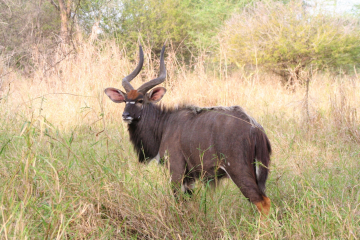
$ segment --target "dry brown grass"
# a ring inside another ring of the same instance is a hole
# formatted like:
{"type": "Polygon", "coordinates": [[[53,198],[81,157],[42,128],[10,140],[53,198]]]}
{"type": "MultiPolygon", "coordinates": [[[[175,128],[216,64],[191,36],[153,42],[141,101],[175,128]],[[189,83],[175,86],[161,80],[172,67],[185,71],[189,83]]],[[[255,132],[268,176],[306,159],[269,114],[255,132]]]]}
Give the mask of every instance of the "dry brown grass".
{"type": "MultiPolygon", "coordinates": [[[[240,105],[263,125],[269,136],[274,150],[268,187],[268,192],[273,204],[270,230],[259,231],[256,224],[256,212],[243,198],[236,187],[229,180],[215,193],[208,193],[203,189],[189,202],[177,204],[172,197],[168,182],[168,170],[153,165],[147,166],[138,165],[129,143],[125,125],[120,118],[123,106],[109,101],[102,91],[109,86],[121,88],[121,79],[133,69],[136,63],[123,56],[124,52],[111,42],[106,42],[101,47],[85,44],[80,48],[77,56],[64,60],[47,72],[36,71],[31,78],[25,78],[15,72],[6,75],[1,89],[0,154],[2,160],[0,171],[3,190],[1,194],[2,221],[0,225],[2,238],[110,238],[188,238],[201,237],[205,239],[224,238],[289,238],[293,239],[316,238],[359,238],[359,182],[359,123],[360,99],[359,78],[346,76],[339,77],[323,74],[315,75],[310,84],[308,116],[303,106],[306,88],[300,87],[294,92],[282,87],[278,78],[267,74],[248,77],[244,72],[229,74],[227,79],[221,79],[199,67],[192,72],[176,63],[170,48],[166,62],[169,74],[165,86],[169,90],[162,101],[167,106],[184,103],[206,106],[221,105],[225,106],[240,105]]],[[[156,75],[157,60],[149,60],[149,50],[145,48],[146,60],[142,75],[133,81],[134,88],[156,75]]]]}

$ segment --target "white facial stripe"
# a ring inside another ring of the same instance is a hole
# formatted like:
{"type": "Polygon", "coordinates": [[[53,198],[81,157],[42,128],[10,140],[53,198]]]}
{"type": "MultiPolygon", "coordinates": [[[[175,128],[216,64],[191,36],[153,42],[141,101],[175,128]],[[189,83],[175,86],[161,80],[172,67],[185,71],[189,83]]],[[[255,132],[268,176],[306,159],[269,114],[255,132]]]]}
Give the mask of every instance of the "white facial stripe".
{"type": "Polygon", "coordinates": [[[123,119],[126,123],[131,124],[131,123],[133,119],[133,118],[129,116],[129,117],[124,118],[123,116],[123,119]]]}
{"type": "Polygon", "coordinates": [[[126,104],[135,104],[135,101],[130,101],[132,102],[127,101],[126,104]]]}
{"type": "Polygon", "coordinates": [[[126,118],[128,119],[123,119],[125,123],[126,122],[127,124],[131,124],[132,122],[132,118],[126,118]]]}

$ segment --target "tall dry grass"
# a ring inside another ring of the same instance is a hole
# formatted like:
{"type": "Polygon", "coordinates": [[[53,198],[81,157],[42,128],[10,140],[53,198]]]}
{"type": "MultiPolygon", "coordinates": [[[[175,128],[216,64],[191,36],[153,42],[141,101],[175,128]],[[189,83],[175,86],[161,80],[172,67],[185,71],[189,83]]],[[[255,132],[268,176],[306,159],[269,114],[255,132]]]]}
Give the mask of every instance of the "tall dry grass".
{"type": "MultiPolygon", "coordinates": [[[[204,106],[221,105],[225,106],[240,105],[264,127],[271,141],[274,150],[267,193],[272,200],[272,212],[268,229],[259,229],[257,211],[247,202],[233,183],[227,180],[214,193],[199,185],[193,198],[185,202],[176,203],[173,199],[168,181],[170,172],[154,164],[139,165],[128,139],[126,126],[121,120],[122,104],[114,104],[103,93],[103,89],[110,86],[121,88],[121,79],[135,67],[136,63],[125,57],[124,51],[111,42],[98,45],[85,44],[79,48],[78,56],[66,59],[46,71],[37,71],[28,79],[13,71],[3,78],[0,105],[0,175],[1,180],[0,205],[1,215],[0,234],[2,239],[18,239],[39,238],[43,239],[92,238],[100,239],[119,238],[168,238],[175,239],[193,238],[214,239],[265,238],[318,239],[341,238],[356,239],[360,237],[359,210],[360,193],[359,136],[360,126],[358,113],[360,108],[359,78],[355,76],[333,76],[329,74],[314,75],[309,87],[308,108],[304,107],[306,89],[299,86],[295,92],[283,87],[275,76],[265,74],[255,76],[242,72],[232,73],[221,79],[211,72],[207,72],[200,61],[194,71],[190,71],[177,62],[171,49],[167,50],[166,64],[168,71],[168,79],[164,84],[168,91],[162,101],[163,105],[171,106],[182,103],[204,106]]],[[[149,49],[145,48],[145,65],[142,74],[132,82],[135,87],[156,76],[158,61],[153,59],[149,49]]]]}

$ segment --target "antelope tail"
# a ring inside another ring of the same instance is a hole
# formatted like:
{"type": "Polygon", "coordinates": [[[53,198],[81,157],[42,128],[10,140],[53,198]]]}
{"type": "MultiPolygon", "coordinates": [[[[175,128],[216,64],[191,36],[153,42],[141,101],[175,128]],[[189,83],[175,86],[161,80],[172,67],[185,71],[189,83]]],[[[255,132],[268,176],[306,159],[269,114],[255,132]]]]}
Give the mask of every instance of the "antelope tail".
{"type": "Polygon", "coordinates": [[[261,192],[264,196],[266,196],[265,192],[266,188],[265,184],[268,176],[269,170],[270,159],[271,151],[271,147],[270,142],[265,133],[261,131],[258,130],[256,135],[255,148],[255,169],[257,184],[261,192]]]}

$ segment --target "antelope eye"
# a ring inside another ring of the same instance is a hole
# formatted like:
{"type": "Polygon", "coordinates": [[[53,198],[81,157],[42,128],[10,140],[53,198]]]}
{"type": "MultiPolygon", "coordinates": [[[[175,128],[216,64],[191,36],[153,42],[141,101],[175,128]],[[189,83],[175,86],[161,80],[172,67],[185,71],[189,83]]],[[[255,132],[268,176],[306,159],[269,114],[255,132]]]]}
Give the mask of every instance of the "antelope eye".
{"type": "Polygon", "coordinates": [[[139,102],[137,103],[143,103],[143,100],[141,99],[137,101],[139,102]]]}

